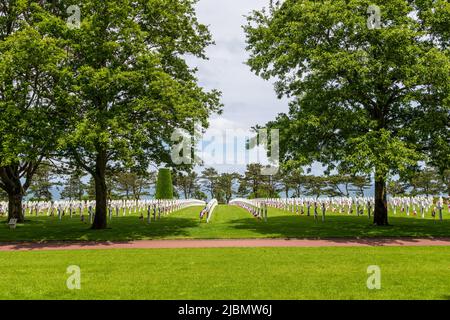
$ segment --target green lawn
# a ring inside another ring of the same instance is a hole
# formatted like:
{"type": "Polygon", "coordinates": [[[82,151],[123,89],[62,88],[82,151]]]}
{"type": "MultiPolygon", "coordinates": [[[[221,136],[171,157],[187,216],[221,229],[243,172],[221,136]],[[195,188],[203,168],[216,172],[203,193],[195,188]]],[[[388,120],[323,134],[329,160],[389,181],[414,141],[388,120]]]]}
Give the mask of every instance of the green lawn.
{"type": "Polygon", "coordinates": [[[2,268],[0,275],[0,299],[288,299],[450,299],[450,247],[416,247],[412,248],[390,247],[375,248],[264,248],[186,249],[120,250],[10,252],[0,252],[0,264],[2,268]],[[68,290],[66,286],[67,275],[66,270],[69,265],[78,265],[81,269],[81,290],[68,290]],[[366,268],[370,265],[378,265],[381,269],[381,290],[368,290],[366,284],[368,276],[366,268]]]}
{"type": "MultiPolygon", "coordinates": [[[[450,299],[450,247],[375,247],[371,248],[231,248],[207,249],[102,250],[14,252],[0,252],[0,299],[288,299],[450,299]],[[82,274],[82,289],[73,291],[66,288],[66,270],[69,265],[80,266],[82,274]],[[382,272],[382,289],[373,291],[366,288],[368,265],[379,265],[382,272]]],[[[198,216],[200,208],[189,208],[165,217],[149,225],[139,220],[138,216],[114,217],[110,223],[110,229],[102,231],[91,231],[88,224],[82,223],[78,217],[71,219],[65,216],[61,222],[56,217],[34,217],[14,230],[9,230],[6,224],[0,225],[0,242],[27,240],[128,240],[144,239],[277,238],[281,237],[300,238],[403,236],[425,237],[432,236],[450,236],[450,221],[447,214],[444,222],[405,216],[391,216],[392,226],[383,228],[373,227],[366,216],[328,215],[325,222],[315,222],[313,217],[300,216],[274,209],[269,210],[269,223],[258,221],[244,210],[236,207],[219,206],[210,223],[200,222],[198,216]]]]}
{"type": "Polygon", "coordinates": [[[138,219],[138,216],[114,217],[109,223],[110,228],[102,231],[93,231],[89,229],[89,225],[80,221],[79,217],[70,218],[65,216],[61,222],[57,217],[27,217],[28,221],[24,224],[18,226],[16,230],[10,230],[6,224],[0,225],[0,242],[17,241],[70,240],[112,240],[123,241],[145,239],[176,239],[249,238],[319,238],[342,237],[429,237],[433,236],[450,237],[450,219],[446,212],[444,221],[435,221],[430,217],[424,218],[402,215],[390,216],[391,227],[374,227],[370,222],[367,216],[327,215],[324,224],[320,219],[316,223],[313,217],[301,216],[270,208],[268,223],[261,222],[254,218],[247,212],[241,208],[230,206],[218,206],[209,224],[204,221],[200,222],[198,216],[201,208],[188,208],[165,217],[158,221],[148,224],[138,219]]]}

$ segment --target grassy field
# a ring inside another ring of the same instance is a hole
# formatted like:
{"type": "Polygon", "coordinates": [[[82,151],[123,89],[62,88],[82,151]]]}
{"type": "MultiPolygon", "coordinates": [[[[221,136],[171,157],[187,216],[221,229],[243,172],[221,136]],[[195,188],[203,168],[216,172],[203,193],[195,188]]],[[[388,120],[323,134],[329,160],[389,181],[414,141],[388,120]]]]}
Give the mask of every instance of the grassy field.
{"type": "Polygon", "coordinates": [[[101,231],[91,231],[87,223],[81,222],[79,217],[70,218],[64,216],[61,222],[57,217],[27,217],[28,221],[14,230],[10,230],[6,224],[0,225],[0,242],[18,241],[69,240],[113,240],[120,241],[158,239],[200,239],[275,238],[319,238],[342,237],[446,237],[450,237],[450,220],[447,212],[444,221],[435,221],[430,217],[424,218],[401,215],[390,215],[390,227],[374,227],[366,216],[333,215],[327,214],[325,222],[319,221],[315,222],[313,217],[301,216],[275,209],[270,209],[268,222],[264,223],[254,218],[247,212],[241,208],[230,206],[218,206],[209,224],[204,221],[200,222],[198,216],[201,208],[188,208],[170,215],[150,224],[140,220],[137,215],[122,217],[114,217],[109,223],[109,229],[101,231]]]}
{"type": "MultiPolygon", "coordinates": [[[[209,249],[98,250],[17,252],[0,252],[0,299],[251,299],[450,299],[450,247],[373,247],[369,248],[231,248],[209,249]],[[382,273],[382,290],[367,290],[367,268],[371,265],[379,265],[382,273]],[[81,267],[82,290],[69,290],[66,285],[67,269],[71,264],[81,267]]],[[[0,242],[31,240],[115,240],[162,239],[277,238],[384,237],[409,236],[419,237],[438,236],[450,236],[450,221],[447,214],[443,222],[413,217],[391,215],[391,226],[382,228],[372,226],[367,216],[327,215],[325,222],[315,222],[313,217],[300,216],[274,209],[270,209],[268,223],[260,222],[242,209],[237,207],[219,206],[209,223],[199,221],[198,215],[201,208],[189,208],[170,215],[150,224],[142,221],[137,216],[115,217],[110,221],[110,230],[91,231],[88,224],[82,223],[78,217],[64,217],[61,222],[55,217],[29,217],[29,221],[10,231],[5,223],[0,228],[0,242]]]]}
{"type": "Polygon", "coordinates": [[[234,299],[424,299],[450,299],[450,247],[410,248],[390,247],[376,248],[265,248],[118,250],[31,252],[0,252],[0,264],[2,268],[0,275],[0,299],[234,299]],[[78,265],[81,270],[81,290],[68,290],[66,286],[68,265],[78,265]],[[368,265],[378,265],[381,269],[381,290],[369,290],[366,285],[368,277],[367,271],[368,265]]]}

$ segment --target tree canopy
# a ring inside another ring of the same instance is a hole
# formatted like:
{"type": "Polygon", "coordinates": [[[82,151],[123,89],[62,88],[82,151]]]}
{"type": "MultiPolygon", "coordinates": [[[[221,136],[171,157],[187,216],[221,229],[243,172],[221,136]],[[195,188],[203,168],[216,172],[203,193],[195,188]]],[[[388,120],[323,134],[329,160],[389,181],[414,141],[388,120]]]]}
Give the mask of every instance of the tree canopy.
{"type": "Polygon", "coordinates": [[[163,164],[171,163],[170,153],[171,135],[176,128],[193,130],[195,121],[200,121],[206,127],[210,113],[220,111],[219,95],[217,91],[207,92],[197,84],[196,70],[189,67],[184,59],[187,54],[200,58],[205,58],[204,49],[213,42],[206,27],[197,21],[192,0],[147,0],[133,1],[89,0],[79,3],[82,15],[80,28],[68,31],[69,64],[73,74],[71,89],[74,98],[69,116],[70,122],[65,136],[60,141],[63,150],[67,150],[66,155],[94,177],[96,193],[96,211],[93,228],[106,228],[106,201],[107,187],[105,181],[106,172],[110,169],[131,168],[137,170],[146,171],[150,163],[163,164]]]}
{"type": "Polygon", "coordinates": [[[65,58],[64,42],[61,38],[55,37],[53,31],[49,26],[55,22],[55,18],[36,3],[22,0],[2,1],[0,5],[0,187],[8,194],[9,206],[8,210],[9,218],[16,218],[20,223],[24,220],[21,202],[31,184],[33,177],[44,159],[49,157],[57,148],[57,141],[62,131],[63,118],[59,116],[58,106],[69,94],[63,90],[67,82],[67,69],[64,64],[65,58]]]}

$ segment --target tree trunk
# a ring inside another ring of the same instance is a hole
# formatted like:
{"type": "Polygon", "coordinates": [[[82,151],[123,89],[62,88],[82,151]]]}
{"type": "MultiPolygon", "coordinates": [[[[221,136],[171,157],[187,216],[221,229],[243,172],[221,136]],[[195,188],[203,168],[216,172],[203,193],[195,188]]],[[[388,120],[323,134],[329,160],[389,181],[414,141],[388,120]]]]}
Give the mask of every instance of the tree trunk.
{"type": "Polygon", "coordinates": [[[23,223],[25,219],[24,214],[22,209],[22,205],[23,195],[21,191],[21,186],[18,190],[14,190],[10,192],[8,192],[8,221],[11,219],[17,219],[18,224],[19,223],[23,223]]]}
{"type": "Polygon", "coordinates": [[[386,181],[386,176],[382,175],[376,174],[375,181],[375,199],[374,220],[374,224],[381,226],[385,226],[389,225],[388,220],[387,192],[386,181]]]}
{"type": "Polygon", "coordinates": [[[96,205],[95,215],[93,224],[92,229],[98,230],[107,228],[107,200],[108,192],[106,182],[106,166],[107,162],[106,151],[102,150],[98,152],[96,163],[96,169],[94,177],[95,183],[96,205]]]}
{"type": "Polygon", "coordinates": [[[22,202],[25,191],[20,178],[19,165],[9,165],[11,166],[0,167],[0,175],[2,184],[2,188],[8,195],[8,221],[11,219],[17,219],[17,222],[22,223],[24,222],[24,214],[22,208],[22,202]]]}

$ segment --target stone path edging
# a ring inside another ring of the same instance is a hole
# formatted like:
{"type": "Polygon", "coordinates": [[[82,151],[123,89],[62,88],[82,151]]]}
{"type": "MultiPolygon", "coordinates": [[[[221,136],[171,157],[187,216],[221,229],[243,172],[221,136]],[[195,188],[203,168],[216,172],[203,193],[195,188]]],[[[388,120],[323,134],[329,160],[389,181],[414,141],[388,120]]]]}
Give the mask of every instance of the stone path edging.
{"type": "Polygon", "coordinates": [[[0,243],[0,252],[11,251],[68,250],[88,250],[111,249],[160,249],[183,248],[251,248],[274,247],[381,247],[406,247],[429,246],[450,246],[450,238],[385,238],[334,238],[332,239],[321,239],[317,240],[309,239],[243,239],[221,240],[151,240],[115,242],[106,241],[104,242],[92,242],[88,241],[84,242],[45,242],[35,243],[27,242],[5,243],[0,243]]]}

